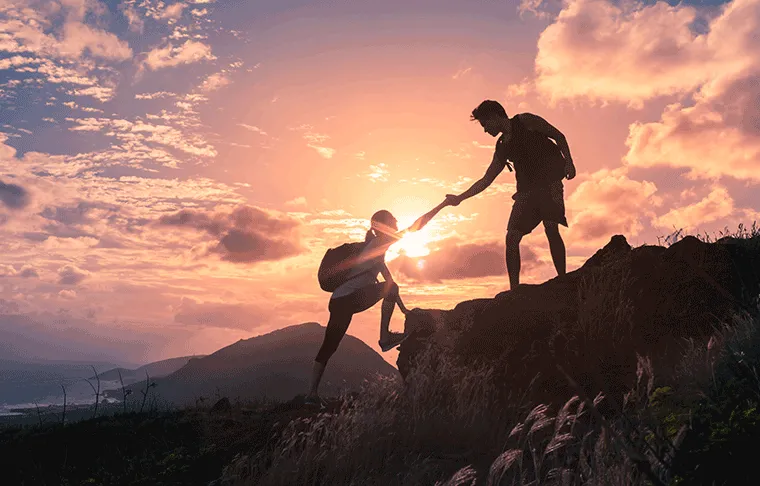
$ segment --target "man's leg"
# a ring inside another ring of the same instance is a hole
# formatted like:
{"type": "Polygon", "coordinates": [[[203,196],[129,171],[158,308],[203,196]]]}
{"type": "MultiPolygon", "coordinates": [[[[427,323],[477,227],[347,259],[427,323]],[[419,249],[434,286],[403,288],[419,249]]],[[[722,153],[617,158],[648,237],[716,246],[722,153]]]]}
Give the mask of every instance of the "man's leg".
{"type": "Polygon", "coordinates": [[[559,231],[559,223],[544,221],[544,226],[553,262],[558,275],[566,275],[566,249],[562,238],[559,231]]]}
{"type": "Polygon", "coordinates": [[[532,197],[528,194],[516,194],[512,197],[515,200],[512,209],[507,227],[506,244],[506,264],[510,282],[510,289],[515,290],[519,285],[520,279],[521,259],[519,247],[522,239],[525,235],[531,233],[534,228],[540,223],[540,216],[536,202],[536,198],[532,197]]]}
{"type": "Polygon", "coordinates": [[[523,234],[521,231],[514,229],[508,229],[506,237],[506,263],[510,284],[510,289],[513,290],[519,286],[519,279],[521,263],[519,247],[523,234]]]}
{"type": "Polygon", "coordinates": [[[565,214],[563,183],[560,181],[550,186],[548,194],[542,199],[541,210],[541,218],[543,222],[553,262],[558,275],[562,276],[566,274],[566,250],[565,245],[559,231],[559,224],[567,226],[567,220],[565,214]]]}

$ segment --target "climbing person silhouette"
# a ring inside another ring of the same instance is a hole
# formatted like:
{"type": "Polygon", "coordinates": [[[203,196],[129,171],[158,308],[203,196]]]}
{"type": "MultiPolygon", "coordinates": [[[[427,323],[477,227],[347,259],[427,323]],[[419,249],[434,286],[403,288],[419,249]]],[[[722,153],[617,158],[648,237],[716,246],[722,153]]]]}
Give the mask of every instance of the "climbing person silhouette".
{"type": "Polygon", "coordinates": [[[372,215],[370,228],[366,234],[364,244],[358,246],[360,251],[345,280],[333,290],[328,307],[330,315],[326,328],[323,342],[314,361],[310,387],[305,401],[306,405],[324,406],[318,394],[318,388],[327,363],[338,347],[348,328],[354,314],[366,311],[382,299],[379,347],[385,352],[399,345],[409,335],[402,333],[390,332],[389,328],[392,314],[397,303],[405,316],[410,312],[403,303],[399,294],[399,289],[385,263],[385,255],[390,246],[403,237],[405,233],[419,231],[442,209],[449,204],[445,201],[419,218],[407,229],[399,231],[396,218],[387,210],[381,210],[372,215]],[[377,274],[382,274],[384,281],[378,283],[377,274]]]}
{"type": "Polygon", "coordinates": [[[565,214],[563,186],[563,178],[570,180],[575,177],[576,171],[565,136],[557,129],[539,116],[529,113],[522,113],[509,118],[503,106],[497,101],[485,100],[472,111],[471,120],[478,121],[486,133],[494,137],[501,135],[497,141],[492,161],[483,177],[471,185],[469,189],[458,195],[447,194],[446,200],[449,205],[455,206],[485,190],[506,167],[512,172],[511,162],[514,166],[516,182],[516,192],[513,196],[514,202],[507,227],[505,256],[511,290],[519,286],[520,268],[521,264],[519,246],[523,237],[532,232],[542,221],[545,230],[553,262],[558,275],[566,274],[566,249],[559,231],[559,225],[568,226],[565,214]]]}

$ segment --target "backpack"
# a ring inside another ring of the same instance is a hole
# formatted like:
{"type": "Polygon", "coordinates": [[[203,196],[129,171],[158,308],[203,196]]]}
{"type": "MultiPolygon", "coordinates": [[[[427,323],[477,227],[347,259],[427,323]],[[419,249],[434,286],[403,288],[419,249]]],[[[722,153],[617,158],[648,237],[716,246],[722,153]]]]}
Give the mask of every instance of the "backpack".
{"type": "Polygon", "coordinates": [[[509,143],[504,143],[502,135],[497,142],[496,149],[502,159],[511,161],[521,166],[522,170],[516,173],[518,192],[521,186],[533,186],[537,184],[542,185],[549,182],[559,181],[565,178],[566,174],[565,168],[566,162],[556,143],[545,135],[529,129],[516,116],[512,118],[513,136],[509,143]]]}
{"type": "Polygon", "coordinates": [[[321,289],[328,292],[333,292],[341,285],[347,281],[351,271],[359,263],[358,258],[362,251],[366,247],[367,242],[359,242],[345,243],[335,248],[328,249],[322,259],[318,272],[318,279],[321,289]]]}

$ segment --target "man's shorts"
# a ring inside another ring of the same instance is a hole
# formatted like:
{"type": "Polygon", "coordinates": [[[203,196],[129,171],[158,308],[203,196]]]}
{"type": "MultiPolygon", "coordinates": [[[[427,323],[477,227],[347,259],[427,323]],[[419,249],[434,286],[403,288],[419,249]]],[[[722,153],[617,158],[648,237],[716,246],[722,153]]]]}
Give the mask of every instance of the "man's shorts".
{"type": "Polygon", "coordinates": [[[568,226],[565,214],[563,182],[558,181],[545,188],[537,189],[529,192],[517,193],[513,196],[514,202],[508,224],[508,230],[513,230],[525,234],[529,234],[543,221],[568,226]]]}

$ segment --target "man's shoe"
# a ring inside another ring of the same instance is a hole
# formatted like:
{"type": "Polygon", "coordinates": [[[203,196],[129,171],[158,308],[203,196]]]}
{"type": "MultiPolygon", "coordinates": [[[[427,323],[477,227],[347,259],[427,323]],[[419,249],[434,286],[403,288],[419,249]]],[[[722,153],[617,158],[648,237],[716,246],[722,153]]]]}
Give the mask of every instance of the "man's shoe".
{"type": "Polygon", "coordinates": [[[390,333],[390,337],[386,340],[382,340],[378,341],[378,343],[383,352],[386,352],[400,344],[409,337],[409,334],[399,333],[390,333]]]}

